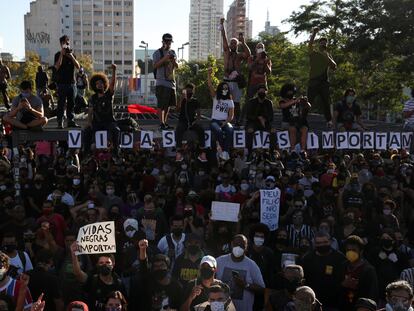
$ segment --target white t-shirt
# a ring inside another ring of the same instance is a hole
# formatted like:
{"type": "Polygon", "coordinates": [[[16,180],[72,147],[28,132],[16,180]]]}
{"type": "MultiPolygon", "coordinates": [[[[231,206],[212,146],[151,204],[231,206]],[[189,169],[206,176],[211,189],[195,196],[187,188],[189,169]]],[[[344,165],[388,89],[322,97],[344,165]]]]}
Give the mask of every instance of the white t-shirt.
{"type": "Polygon", "coordinates": [[[237,192],[236,188],[232,185],[229,184],[226,188],[223,184],[219,184],[221,185],[216,186],[215,191],[215,193],[233,193],[233,194],[237,192]]]}
{"type": "MultiPolygon", "coordinates": [[[[175,250],[175,258],[176,258],[181,255],[184,251],[184,244],[186,235],[183,233],[180,240],[178,242],[174,239],[172,234],[170,234],[175,250]]],[[[168,256],[169,248],[168,242],[166,236],[165,236],[160,239],[160,240],[157,246],[161,253],[167,256],[168,256]]],[[[171,258],[169,259],[173,260],[175,259],[171,258]]]]}
{"type": "Polygon", "coordinates": [[[30,259],[27,253],[25,252],[23,252],[26,260],[25,266],[23,269],[23,264],[17,252],[16,257],[10,258],[10,265],[14,266],[18,268],[18,273],[19,275],[24,272],[26,272],[25,273],[31,270],[33,270],[33,267],[30,259]]]}
{"type": "Polygon", "coordinates": [[[233,100],[217,100],[217,98],[214,98],[213,101],[212,115],[211,117],[212,119],[222,121],[227,120],[228,115],[230,108],[234,108],[234,104],[233,100]]]}

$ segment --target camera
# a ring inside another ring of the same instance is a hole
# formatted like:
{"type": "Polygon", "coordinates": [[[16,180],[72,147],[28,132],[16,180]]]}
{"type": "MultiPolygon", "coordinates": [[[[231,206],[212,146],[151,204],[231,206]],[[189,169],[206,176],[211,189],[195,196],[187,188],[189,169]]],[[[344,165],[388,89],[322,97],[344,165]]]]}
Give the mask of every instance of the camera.
{"type": "Polygon", "coordinates": [[[70,45],[66,44],[62,46],[64,47],[62,48],[64,48],[66,53],[72,53],[73,51],[70,47],[70,45]]]}

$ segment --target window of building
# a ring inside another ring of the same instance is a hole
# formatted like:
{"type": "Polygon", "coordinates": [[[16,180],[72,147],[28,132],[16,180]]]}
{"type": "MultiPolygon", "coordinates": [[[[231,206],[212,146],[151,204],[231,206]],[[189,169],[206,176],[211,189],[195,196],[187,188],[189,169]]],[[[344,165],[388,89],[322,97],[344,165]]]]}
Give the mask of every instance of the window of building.
{"type": "Polygon", "coordinates": [[[128,11],[127,11],[123,13],[125,14],[123,15],[128,16],[132,16],[132,12],[128,11]]]}

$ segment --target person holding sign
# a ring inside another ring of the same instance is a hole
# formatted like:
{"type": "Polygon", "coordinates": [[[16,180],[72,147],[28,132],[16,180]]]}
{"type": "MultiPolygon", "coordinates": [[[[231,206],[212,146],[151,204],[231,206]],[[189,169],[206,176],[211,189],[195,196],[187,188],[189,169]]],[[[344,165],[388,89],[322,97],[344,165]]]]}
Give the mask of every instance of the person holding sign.
{"type": "Polygon", "coordinates": [[[84,285],[84,289],[89,298],[88,305],[91,311],[100,311],[105,304],[106,298],[111,291],[121,291],[122,293],[126,293],[124,286],[121,280],[114,271],[114,256],[107,254],[100,254],[96,266],[97,274],[88,274],[82,271],[76,252],[79,251],[78,242],[74,242],[71,246],[73,272],[77,280],[84,285]]]}
{"type": "Polygon", "coordinates": [[[234,103],[231,96],[229,84],[226,82],[222,82],[218,85],[216,91],[214,88],[212,82],[213,69],[209,67],[208,72],[208,86],[213,102],[211,122],[210,127],[215,138],[218,142],[217,149],[221,149],[228,152],[232,145],[233,135],[233,127],[230,122],[233,120],[234,114],[234,103]]]}
{"type": "Polygon", "coordinates": [[[306,97],[295,98],[295,94],[297,90],[295,85],[290,83],[285,83],[282,87],[280,91],[280,95],[282,98],[279,103],[279,105],[282,110],[282,128],[289,130],[289,136],[291,148],[294,149],[297,141],[297,137],[298,131],[300,134],[300,146],[303,153],[306,149],[307,135],[309,126],[307,119],[308,112],[310,111],[311,106],[309,102],[306,97]]]}
{"type": "Polygon", "coordinates": [[[111,64],[112,74],[110,83],[106,75],[99,73],[93,75],[90,81],[90,85],[95,94],[90,99],[88,114],[88,125],[84,132],[84,148],[85,152],[89,152],[93,133],[103,130],[108,132],[112,140],[113,151],[116,153],[119,147],[119,142],[120,130],[115,121],[113,109],[114,93],[116,81],[116,64],[111,64]]]}

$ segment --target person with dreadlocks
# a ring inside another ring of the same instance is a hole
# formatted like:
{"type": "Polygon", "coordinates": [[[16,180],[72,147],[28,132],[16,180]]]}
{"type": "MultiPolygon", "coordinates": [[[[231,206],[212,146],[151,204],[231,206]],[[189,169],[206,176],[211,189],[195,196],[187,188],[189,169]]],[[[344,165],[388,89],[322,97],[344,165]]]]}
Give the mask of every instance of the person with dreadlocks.
{"type": "Polygon", "coordinates": [[[116,154],[119,149],[119,142],[120,130],[114,118],[113,108],[114,92],[116,80],[116,64],[111,64],[112,72],[112,77],[110,82],[105,74],[101,73],[97,73],[92,76],[90,82],[90,86],[94,92],[90,99],[88,115],[88,125],[85,129],[84,134],[85,139],[84,142],[84,150],[85,152],[89,151],[91,144],[93,135],[96,131],[105,130],[107,131],[112,143],[114,153],[116,154]]]}

